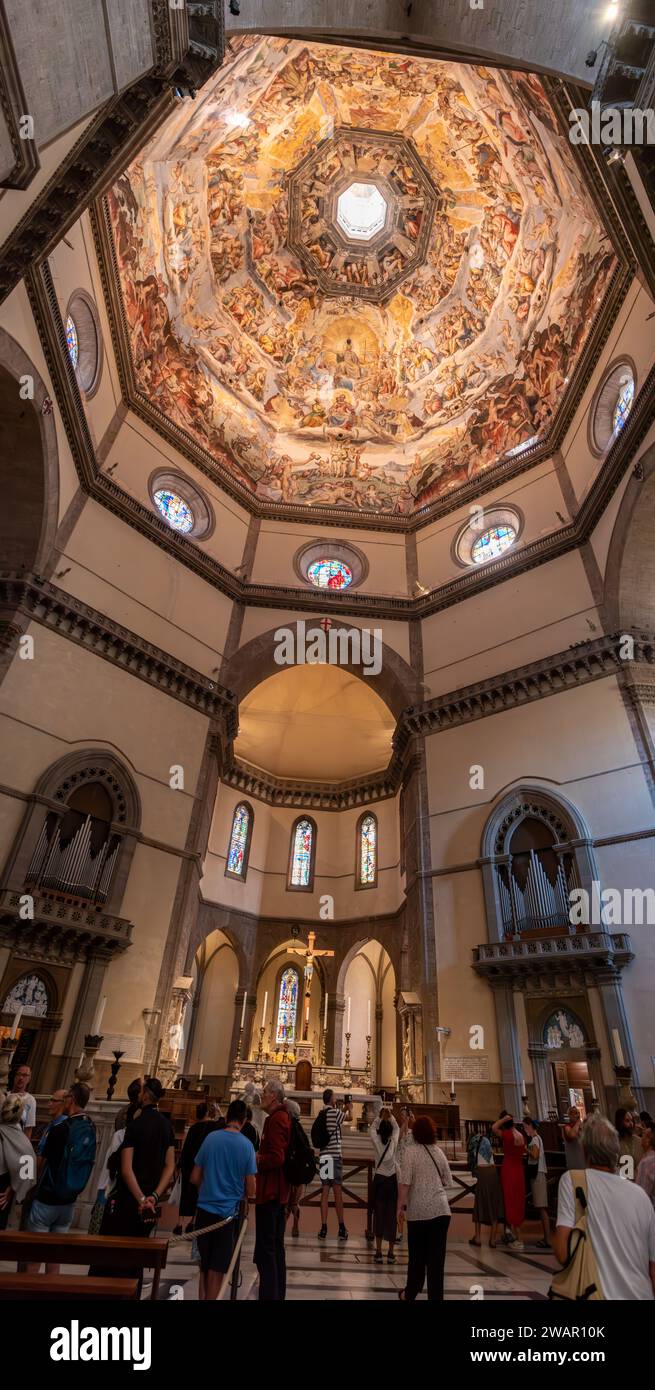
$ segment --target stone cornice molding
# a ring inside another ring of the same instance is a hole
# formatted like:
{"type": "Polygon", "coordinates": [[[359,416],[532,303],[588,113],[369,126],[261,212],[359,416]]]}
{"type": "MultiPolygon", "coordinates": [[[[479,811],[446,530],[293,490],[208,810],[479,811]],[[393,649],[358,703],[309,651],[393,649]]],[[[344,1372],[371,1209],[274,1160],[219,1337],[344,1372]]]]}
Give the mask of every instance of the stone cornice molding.
{"type": "Polygon", "coordinates": [[[109,959],[127,950],[130,945],[133,926],[131,921],[105,912],[102,908],[46,890],[12,889],[0,889],[0,943],[32,958],[68,964],[84,959],[91,954],[109,959]],[[34,917],[26,920],[21,915],[21,903],[27,895],[32,898],[34,917]]]}
{"type": "Polygon", "coordinates": [[[394,753],[387,769],[369,777],[353,779],[339,783],[308,783],[272,776],[234,757],[228,759],[221,775],[221,781],[238,791],[240,795],[248,796],[273,806],[328,811],[353,809],[394,797],[398,792],[407,773],[410,759],[394,753]]]}
{"type": "Polygon", "coordinates": [[[630,936],[624,932],[615,934],[599,931],[588,931],[573,935],[566,935],[541,939],[538,933],[528,939],[526,934],[521,940],[486,943],[473,949],[473,970],[494,985],[519,984],[529,976],[547,979],[560,974],[582,975],[595,983],[601,982],[609,970],[613,980],[635,958],[630,936]]]}
{"type": "MultiPolygon", "coordinates": [[[[611,676],[619,676],[631,667],[632,662],[622,659],[620,653],[626,634],[618,633],[582,642],[564,651],[470,686],[436,698],[408,710],[403,717],[406,725],[413,733],[426,735],[442,731],[553,695],[611,676]]],[[[647,634],[629,633],[634,639],[634,661],[655,667],[655,638],[647,634]]]]}
{"type": "Polygon", "coordinates": [[[0,574],[0,605],[14,612],[22,612],[28,619],[36,621],[161,690],[165,693],[219,722],[229,740],[237,733],[237,714],[235,697],[200,673],[91,607],[35,575],[0,574]]]}

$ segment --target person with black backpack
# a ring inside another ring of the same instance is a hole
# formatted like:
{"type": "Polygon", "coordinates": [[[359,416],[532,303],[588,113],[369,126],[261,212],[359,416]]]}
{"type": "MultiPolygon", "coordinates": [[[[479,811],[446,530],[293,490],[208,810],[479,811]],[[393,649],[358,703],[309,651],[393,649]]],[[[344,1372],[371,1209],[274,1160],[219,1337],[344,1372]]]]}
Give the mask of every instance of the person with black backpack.
{"type": "MultiPolygon", "coordinates": [[[[77,1081],[63,1097],[64,1121],[52,1125],[45,1139],[41,1153],[42,1164],[25,1229],[37,1233],[67,1233],[71,1227],[76,1202],[91,1177],[96,1157],[97,1139],[95,1127],[84,1111],[90,1096],[89,1087],[77,1081]]],[[[46,1274],[59,1274],[59,1264],[46,1264],[46,1274]]],[[[30,1264],[27,1271],[34,1273],[40,1271],[40,1265],[30,1264]]]]}
{"type": "Polygon", "coordinates": [[[300,1105],[287,1097],[284,1103],[291,1120],[291,1134],[285,1160],[284,1170],[290,1186],[286,1209],[286,1220],[293,1215],[292,1237],[299,1238],[300,1203],[303,1197],[307,1184],[312,1181],[316,1173],[316,1160],[300,1118],[300,1105]]]}

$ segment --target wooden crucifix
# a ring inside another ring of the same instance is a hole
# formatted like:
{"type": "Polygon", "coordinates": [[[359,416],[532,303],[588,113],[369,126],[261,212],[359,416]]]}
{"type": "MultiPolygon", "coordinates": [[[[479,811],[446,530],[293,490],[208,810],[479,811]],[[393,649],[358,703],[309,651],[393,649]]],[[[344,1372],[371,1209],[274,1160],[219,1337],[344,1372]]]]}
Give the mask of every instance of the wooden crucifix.
{"type": "Polygon", "coordinates": [[[308,943],[306,948],[296,947],[290,948],[291,953],[303,955],[305,959],[304,972],[304,1014],[302,1036],[303,1041],[308,1040],[309,1010],[310,1006],[311,990],[314,962],[317,957],[333,957],[335,953],[331,950],[315,949],[316,933],[311,929],[308,934],[308,943]]]}

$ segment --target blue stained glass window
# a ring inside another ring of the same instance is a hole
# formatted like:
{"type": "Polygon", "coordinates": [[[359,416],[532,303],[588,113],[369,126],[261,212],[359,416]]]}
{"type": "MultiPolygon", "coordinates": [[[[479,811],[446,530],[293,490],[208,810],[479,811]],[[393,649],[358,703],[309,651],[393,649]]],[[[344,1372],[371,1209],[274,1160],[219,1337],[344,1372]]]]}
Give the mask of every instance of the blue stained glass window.
{"type": "Polygon", "coordinates": [[[635,387],[634,386],[634,379],[630,378],[622,384],[614,409],[613,416],[613,430],[618,433],[624,426],[633,404],[635,387]]]}
{"type": "Polygon", "coordinates": [[[491,528],[478,537],[472,546],[471,557],[474,563],[478,564],[499,556],[513,543],[516,537],[516,530],[510,525],[499,525],[491,528]]]}
{"type": "Polygon", "coordinates": [[[306,887],[310,885],[312,855],[313,825],[309,820],[303,819],[297,823],[294,831],[291,868],[291,884],[295,887],[306,887]]]}
{"type": "Polygon", "coordinates": [[[359,832],[360,841],[359,846],[359,867],[360,881],[362,885],[374,884],[376,879],[377,859],[377,823],[374,815],[370,814],[365,816],[360,825],[359,832]]]}
{"type": "Polygon", "coordinates": [[[250,823],[250,810],[244,803],[238,805],[234,813],[228,854],[227,869],[229,873],[242,876],[245,870],[245,859],[250,823]]]}
{"type": "Polygon", "coordinates": [[[288,967],[283,973],[280,985],[277,1019],[276,1038],[276,1044],[292,1043],[295,1039],[299,986],[299,973],[294,967],[288,967]]]}
{"type": "Polygon", "coordinates": [[[66,336],[68,353],[73,368],[77,369],[79,354],[79,346],[76,326],[72,316],[68,315],[66,322],[66,336]]]}
{"type": "Polygon", "coordinates": [[[194,523],[193,513],[187,502],[182,498],[168,489],[160,489],[154,493],[154,500],[158,509],[171,528],[186,534],[192,530],[194,523]]]}
{"type": "Polygon", "coordinates": [[[308,566],[307,573],[310,582],[317,587],[332,589],[342,589],[347,587],[352,583],[353,575],[349,566],[339,559],[326,557],[313,562],[308,566]]]}

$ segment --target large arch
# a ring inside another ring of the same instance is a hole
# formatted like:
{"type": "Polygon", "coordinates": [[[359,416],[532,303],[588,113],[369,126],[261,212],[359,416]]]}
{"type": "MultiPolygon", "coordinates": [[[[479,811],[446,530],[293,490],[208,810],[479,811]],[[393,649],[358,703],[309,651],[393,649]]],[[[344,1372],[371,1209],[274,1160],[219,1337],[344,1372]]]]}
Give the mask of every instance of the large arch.
{"type": "Polygon", "coordinates": [[[634,629],[648,633],[655,632],[655,564],[653,560],[653,537],[655,533],[655,442],[645,451],[628,481],[612,533],[605,572],[604,605],[608,631],[625,632],[634,629]]]}
{"type": "Polygon", "coordinates": [[[0,327],[0,415],[13,448],[4,450],[1,467],[3,504],[0,510],[0,548],[3,558],[3,567],[9,570],[41,573],[52,550],[58,523],[59,469],[55,422],[47,388],[35,366],[16,340],[0,327]],[[21,399],[21,390],[34,392],[31,398],[21,399]]]}
{"type": "MultiPolygon", "coordinates": [[[[275,654],[280,648],[281,623],[246,642],[225,664],[221,672],[221,684],[236,695],[239,701],[266,678],[280,673],[287,668],[276,661],[275,654]]],[[[338,664],[357,678],[365,680],[366,685],[376,692],[397,720],[406,707],[423,701],[423,690],[417,675],[410,665],[388,644],[380,642],[380,671],[376,674],[362,675],[362,666],[350,661],[338,664]]],[[[349,634],[360,635],[363,629],[347,622],[334,623],[349,634]]],[[[305,619],[307,632],[319,626],[318,614],[315,619],[311,616],[305,619]]],[[[287,624],[293,632],[296,622],[287,624]]]]}

